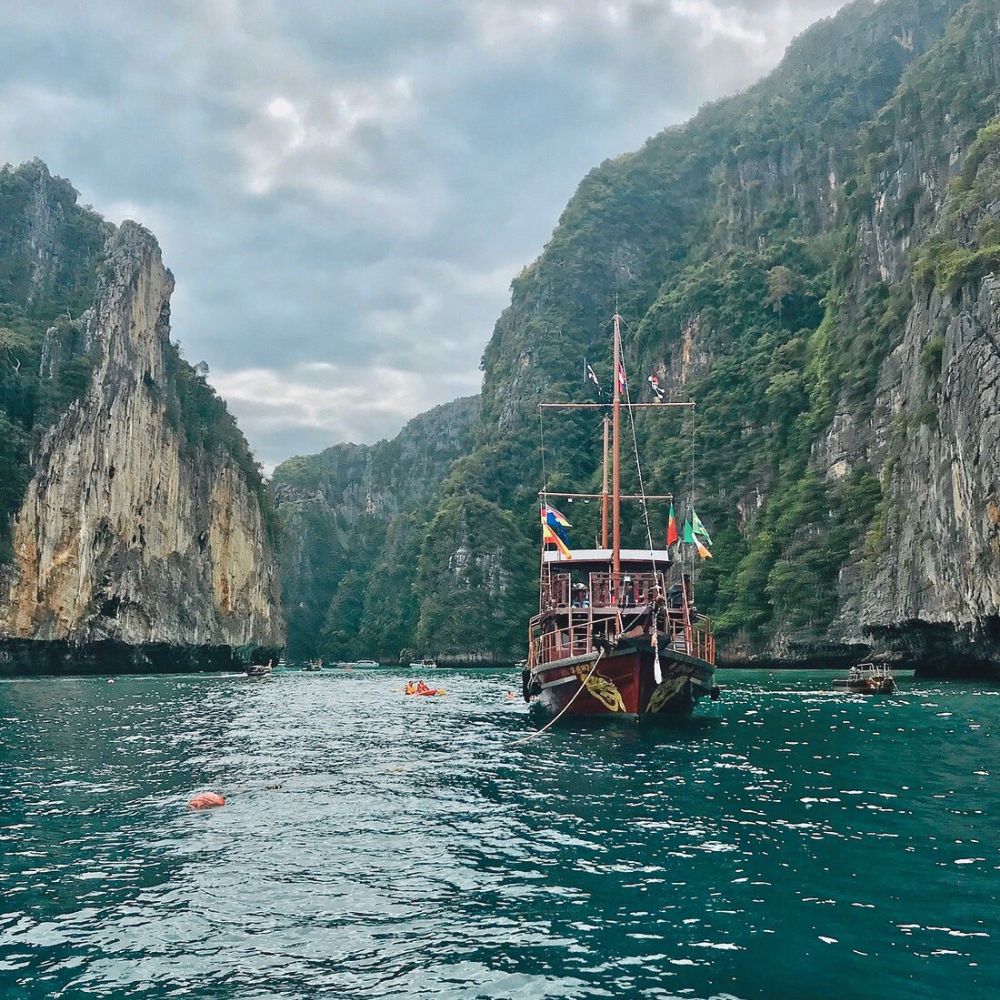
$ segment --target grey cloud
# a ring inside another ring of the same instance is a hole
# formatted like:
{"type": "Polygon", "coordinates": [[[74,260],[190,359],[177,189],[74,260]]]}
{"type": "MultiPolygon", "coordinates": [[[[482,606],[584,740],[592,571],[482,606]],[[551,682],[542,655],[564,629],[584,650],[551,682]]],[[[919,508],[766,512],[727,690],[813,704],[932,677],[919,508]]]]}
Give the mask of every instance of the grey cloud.
{"type": "Polygon", "coordinates": [[[700,104],[747,85],[773,65],[794,33],[841,6],[842,0],[374,0],[368,2],[118,3],[54,3],[0,7],[0,161],[42,157],[110,218],[136,217],[156,232],[178,281],[172,315],[175,335],[192,361],[204,358],[265,465],[345,439],[368,441],[393,433],[409,416],[446,399],[477,389],[479,358],[515,274],[538,253],[579,180],[595,163],[637,146],[651,134],[692,114],[700,104]]]}

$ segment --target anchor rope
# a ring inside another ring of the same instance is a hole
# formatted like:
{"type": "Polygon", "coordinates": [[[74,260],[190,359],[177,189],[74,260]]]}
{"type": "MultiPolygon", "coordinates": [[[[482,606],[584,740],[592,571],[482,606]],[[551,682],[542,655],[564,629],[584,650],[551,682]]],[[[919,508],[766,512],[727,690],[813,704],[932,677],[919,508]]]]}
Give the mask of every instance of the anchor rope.
{"type": "Polygon", "coordinates": [[[572,697],[558,714],[539,730],[526,736],[512,742],[512,746],[527,742],[547,732],[568,710],[583,690],[593,675],[604,654],[604,649],[601,649],[591,668],[586,678],[581,682],[579,687],[572,697]]]}

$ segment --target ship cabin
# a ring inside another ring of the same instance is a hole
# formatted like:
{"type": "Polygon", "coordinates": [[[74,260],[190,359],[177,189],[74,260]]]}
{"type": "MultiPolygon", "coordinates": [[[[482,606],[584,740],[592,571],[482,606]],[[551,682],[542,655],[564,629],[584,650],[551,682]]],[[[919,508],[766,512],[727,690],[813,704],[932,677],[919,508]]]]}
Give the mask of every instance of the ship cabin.
{"type": "Polygon", "coordinates": [[[709,618],[697,613],[690,577],[675,567],[668,550],[620,549],[619,571],[614,573],[612,549],[574,550],[570,560],[557,551],[544,551],[542,560],[539,613],[529,623],[529,666],[534,666],[577,657],[586,657],[622,635],[646,635],[669,649],[715,663],[715,642],[709,618]]]}

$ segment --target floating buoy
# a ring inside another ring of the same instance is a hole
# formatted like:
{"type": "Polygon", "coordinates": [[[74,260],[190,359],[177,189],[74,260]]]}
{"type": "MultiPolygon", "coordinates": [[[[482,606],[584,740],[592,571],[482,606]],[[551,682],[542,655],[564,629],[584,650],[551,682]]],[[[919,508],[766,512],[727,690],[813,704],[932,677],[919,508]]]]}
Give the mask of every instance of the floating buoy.
{"type": "Polygon", "coordinates": [[[194,796],[188,803],[189,809],[205,809],[223,806],[226,801],[224,797],[214,792],[201,792],[194,796]]]}

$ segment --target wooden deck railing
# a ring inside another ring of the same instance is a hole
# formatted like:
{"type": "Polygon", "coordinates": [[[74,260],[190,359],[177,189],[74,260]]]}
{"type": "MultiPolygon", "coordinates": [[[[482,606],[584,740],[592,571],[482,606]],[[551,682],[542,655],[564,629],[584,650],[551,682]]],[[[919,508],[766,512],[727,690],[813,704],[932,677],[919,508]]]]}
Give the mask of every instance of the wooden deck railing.
{"type": "MultiPolygon", "coordinates": [[[[585,655],[592,652],[597,648],[594,641],[595,636],[618,635],[622,628],[620,616],[606,616],[592,617],[589,611],[573,611],[570,616],[570,623],[567,627],[546,631],[529,639],[529,664],[546,663],[570,657],[585,655]],[[596,623],[598,629],[593,628],[596,623]]],[[[538,626],[537,618],[532,625],[538,626]]]]}
{"type": "Polygon", "coordinates": [[[715,665],[716,661],[716,640],[712,630],[711,621],[707,616],[698,615],[692,629],[692,655],[715,665]]]}
{"type": "MultiPolygon", "coordinates": [[[[628,609],[648,607],[657,604],[657,586],[663,594],[663,578],[658,574],[632,574],[632,579],[625,581],[623,573],[618,580],[611,574],[591,574],[591,588],[589,596],[600,601],[627,594],[622,605],[589,602],[588,606],[571,606],[561,601],[557,605],[567,617],[569,625],[539,632],[545,625],[544,613],[532,620],[529,635],[529,663],[533,665],[591,653],[595,650],[594,636],[618,636],[623,630],[623,616],[629,620],[628,609]],[[609,608],[602,614],[594,609],[609,608]],[[626,584],[631,588],[626,591],[621,588],[626,584]]],[[[697,615],[692,619],[688,606],[676,608],[660,604],[657,619],[668,648],[715,664],[717,651],[711,621],[707,616],[697,615]]],[[[570,593],[570,577],[564,573],[553,578],[550,593],[568,597],[570,593]]]]}
{"type": "Polygon", "coordinates": [[[618,606],[623,607],[637,607],[652,603],[658,598],[666,595],[665,581],[663,573],[591,573],[589,590],[591,602],[596,607],[618,606]]]}
{"type": "Polygon", "coordinates": [[[546,610],[573,606],[578,607],[640,607],[654,602],[667,594],[664,573],[590,573],[587,587],[579,583],[574,588],[570,573],[552,573],[543,577],[541,610],[546,610]]]}

